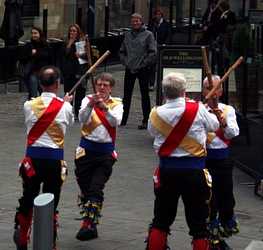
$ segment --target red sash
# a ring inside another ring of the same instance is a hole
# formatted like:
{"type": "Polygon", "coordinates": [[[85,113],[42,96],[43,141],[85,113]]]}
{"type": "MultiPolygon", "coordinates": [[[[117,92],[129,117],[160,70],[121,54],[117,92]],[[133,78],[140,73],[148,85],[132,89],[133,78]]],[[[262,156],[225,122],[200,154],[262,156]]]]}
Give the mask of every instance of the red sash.
{"type": "Polygon", "coordinates": [[[224,134],[223,129],[221,129],[219,128],[215,133],[217,137],[219,137],[226,145],[230,145],[231,140],[225,138],[224,134]]]}
{"type": "Polygon", "coordinates": [[[96,107],[94,107],[94,109],[97,115],[101,121],[104,126],[107,130],[109,134],[112,139],[113,144],[115,144],[116,136],[116,128],[111,126],[107,119],[106,120],[105,112],[104,112],[100,109],[96,107]]]}
{"type": "Polygon", "coordinates": [[[175,126],[165,141],[161,146],[158,153],[160,157],[168,157],[177,147],[181,142],[189,130],[196,116],[198,110],[199,104],[195,102],[186,102],[185,110],[181,118],[177,124],[175,126]]]}
{"type": "Polygon", "coordinates": [[[64,102],[57,99],[58,98],[53,98],[49,105],[46,109],[42,115],[38,120],[33,126],[29,132],[27,139],[27,145],[29,146],[33,144],[47,129],[49,126],[54,120],[56,116],[62,107],[64,102]]]}

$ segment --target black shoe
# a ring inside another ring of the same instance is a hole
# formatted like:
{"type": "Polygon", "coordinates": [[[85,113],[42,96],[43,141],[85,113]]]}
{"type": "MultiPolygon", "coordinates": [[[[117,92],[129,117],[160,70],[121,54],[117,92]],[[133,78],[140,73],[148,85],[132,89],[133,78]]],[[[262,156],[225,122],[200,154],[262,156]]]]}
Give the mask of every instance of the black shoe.
{"type": "Polygon", "coordinates": [[[141,130],[147,129],[147,123],[143,123],[140,125],[138,125],[138,129],[141,130]]]}
{"type": "Polygon", "coordinates": [[[81,228],[78,233],[77,232],[76,238],[81,241],[86,241],[98,238],[97,228],[96,230],[96,228],[92,228],[88,229],[81,228]]]}
{"type": "Polygon", "coordinates": [[[96,225],[91,225],[89,221],[84,220],[82,223],[82,225],[76,236],[77,239],[81,241],[86,241],[94,239],[98,237],[98,235],[96,225]]]}

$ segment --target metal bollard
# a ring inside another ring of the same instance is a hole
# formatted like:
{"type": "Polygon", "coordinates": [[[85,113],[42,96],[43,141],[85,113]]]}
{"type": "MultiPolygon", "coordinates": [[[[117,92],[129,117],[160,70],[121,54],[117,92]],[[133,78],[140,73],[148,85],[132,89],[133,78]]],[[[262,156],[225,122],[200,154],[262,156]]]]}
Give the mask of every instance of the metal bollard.
{"type": "Polygon", "coordinates": [[[52,250],[53,244],[53,230],[54,230],[53,226],[54,206],[54,195],[50,193],[43,193],[45,194],[38,195],[34,200],[34,212],[33,235],[33,250],[52,250]]]}

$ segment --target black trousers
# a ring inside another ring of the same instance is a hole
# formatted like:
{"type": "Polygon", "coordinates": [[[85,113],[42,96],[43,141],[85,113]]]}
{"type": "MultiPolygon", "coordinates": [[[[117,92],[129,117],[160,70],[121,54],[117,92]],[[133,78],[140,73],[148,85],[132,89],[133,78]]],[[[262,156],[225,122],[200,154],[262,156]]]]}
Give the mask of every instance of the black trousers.
{"type": "Polygon", "coordinates": [[[22,166],[20,170],[21,175],[23,180],[23,195],[19,200],[19,204],[18,211],[24,214],[28,214],[28,213],[33,207],[33,202],[40,192],[41,184],[43,184],[42,189],[42,193],[50,193],[54,194],[54,212],[56,211],[60,198],[61,188],[63,181],[61,178],[61,160],[37,159],[32,159],[33,166],[35,171],[35,175],[31,177],[27,176],[22,166]]]}
{"type": "Polygon", "coordinates": [[[233,191],[233,163],[231,159],[224,159],[220,160],[216,159],[215,160],[211,159],[206,159],[206,166],[209,170],[212,177],[212,189],[211,212],[211,220],[212,220],[218,217],[221,222],[226,222],[232,218],[234,214],[234,210],[235,202],[233,191]]]}
{"type": "Polygon", "coordinates": [[[112,173],[112,167],[115,161],[111,154],[106,154],[102,155],[97,153],[88,152],[86,151],[86,155],[82,157],[75,160],[75,166],[76,164],[75,173],[77,180],[79,186],[84,200],[83,201],[85,204],[88,200],[92,201],[96,201],[103,202],[104,196],[103,190],[107,181],[108,181],[112,173]]]}
{"type": "Polygon", "coordinates": [[[158,65],[154,64],[150,67],[149,82],[149,87],[154,87],[155,85],[156,76],[157,66],[158,65]]]}
{"type": "MultiPolygon", "coordinates": [[[[78,115],[81,104],[82,99],[85,97],[86,92],[86,88],[83,87],[81,83],[77,88],[75,92],[74,99],[74,112],[77,118],[78,116],[78,115]]],[[[74,76],[66,76],[68,77],[64,77],[64,92],[65,94],[70,91],[75,84],[76,84],[79,79],[74,76]]]]}
{"type": "Polygon", "coordinates": [[[135,81],[138,78],[140,88],[141,98],[141,103],[143,114],[143,118],[142,122],[147,124],[151,107],[149,92],[149,80],[150,70],[145,68],[141,69],[138,73],[131,73],[129,69],[126,68],[125,72],[124,83],[124,89],[123,104],[124,114],[123,112],[122,124],[126,124],[128,119],[130,108],[133,90],[134,89],[135,81]]]}
{"type": "Polygon", "coordinates": [[[160,180],[161,186],[157,189],[155,189],[154,216],[152,226],[160,229],[164,231],[169,232],[170,227],[176,218],[178,202],[179,198],[181,197],[184,204],[186,221],[190,230],[189,233],[195,239],[208,237],[206,222],[209,215],[209,210],[208,201],[210,197],[211,190],[207,183],[207,180],[203,170],[191,169],[166,169],[162,167],[160,170],[160,180]]]}

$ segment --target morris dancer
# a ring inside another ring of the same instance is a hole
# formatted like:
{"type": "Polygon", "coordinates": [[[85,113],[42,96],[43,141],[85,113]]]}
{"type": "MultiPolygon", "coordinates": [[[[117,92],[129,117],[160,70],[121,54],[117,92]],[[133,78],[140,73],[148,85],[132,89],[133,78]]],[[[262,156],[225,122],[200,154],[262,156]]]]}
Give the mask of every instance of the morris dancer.
{"type": "MultiPolygon", "coordinates": [[[[221,114],[220,123],[220,128],[214,133],[208,133],[207,148],[207,153],[206,166],[211,174],[213,183],[212,190],[211,211],[209,228],[211,233],[212,241],[212,245],[216,250],[220,246],[220,250],[230,250],[230,248],[221,237],[228,237],[239,232],[238,223],[235,217],[234,212],[235,201],[233,191],[233,163],[229,156],[229,147],[231,139],[239,135],[239,128],[236,119],[235,109],[232,106],[221,103],[219,103],[219,99],[222,95],[223,90],[221,85],[212,98],[208,99],[207,104],[207,109],[212,112],[216,101],[217,113],[221,114]]],[[[207,78],[205,78],[203,82],[203,95],[206,96],[211,88],[207,78]]],[[[216,75],[212,75],[212,87],[216,85],[220,81],[220,77],[216,75]]]]}
{"type": "Polygon", "coordinates": [[[186,81],[183,75],[178,73],[169,73],[162,81],[163,94],[166,100],[165,104],[156,108],[151,111],[148,127],[149,132],[154,138],[154,147],[160,158],[159,167],[155,170],[154,177],[154,190],[155,194],[154,211],[154,217],[150,226],[147,242],[147,250],[163,250],[167,249],[167,236],[174,221],[176,216],[179,197],[181,196],[185,207],[185,212],[186,220],[190,230],[189,233],[193,238],[192,244],[194,250],[207,250],[209,246],[207,226],[207,220],[209,213],[208,202],[210,198],[211,184],[211,179],[209,173],[205,167],[206,143],[206,136],[207,132],[219,129],[219,123],[215,115],[208,112],[203,104],[192,101],[186,101],[185,95],[186,81]]]}
{"type": "Polygon", "coordinates": [[[70,103],[72,96],[65,95],[64,100],[56,97],[60,83],[60,72],[56,67],[50,66],[46,66],[41,69],[40,74],[40,84],[43,91],[40,97],[25,102],[24,106],[25,122],[27,130],[27,145],[25,158],[21,161],[19,172],[23,182],[23,195],[19,200],[19,204],[15,218],[15,227],[14,240],[17,246],[17,250],[27,250],[28,242],[31,230],[33,201],[40,191],[40,186],[43,182],[43,193],[47,192],[54,194],[54,244],[53,249],[56,249],[56,237],[57,213],[56,211],[59,201],[60,194],[66,171],[66,166],[63,158],[64,138],[67,126],[74,124],[74,117],[70,103]]]}
{"type": "Polygon", "coordinates": [[[76,236],[77,239],[84,241],[96,238],[98,237],[97,228],[104,198],[103,190],[112,173],[112,167],[116,160],[115,144],[116,134],[116,128],[121,122],[123,111],[123,106],[120,99],[111,97],[111,92],[116,82],[110,73],[103,73],[95,78],[95,94],[86,96],[82,101],[81,108],[79,112],[79,120],[82,124],[81,132],[82,136],[79,145],[76,150],[75,163],[76,167],[75,172],[76,178],[81,191],[82,197],[81,196],[82,220],[81,227],[76,236]]]}

